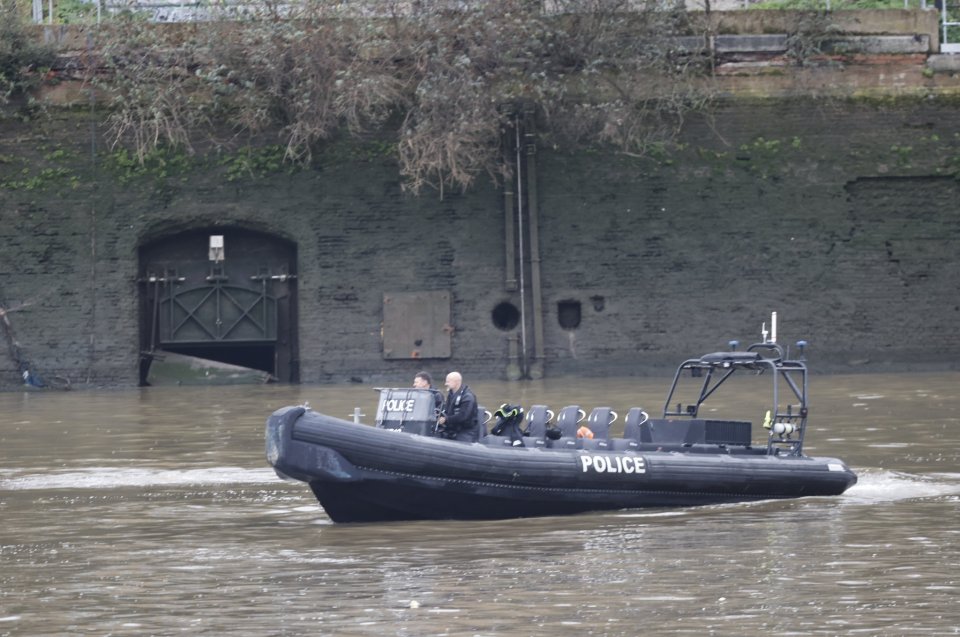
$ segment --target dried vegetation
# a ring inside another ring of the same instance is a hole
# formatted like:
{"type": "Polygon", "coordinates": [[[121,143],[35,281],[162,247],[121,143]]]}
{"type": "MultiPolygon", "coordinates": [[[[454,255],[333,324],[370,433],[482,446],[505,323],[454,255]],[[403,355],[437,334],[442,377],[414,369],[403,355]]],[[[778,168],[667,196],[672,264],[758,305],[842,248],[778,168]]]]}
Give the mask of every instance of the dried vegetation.
{"type": "Polygon", "coordinates": [[[639,156],[675,133],[686,113],[703,107],[710,97],[708,59],[688,46],[704,33],[682,6],[634,0],[465,0],[458,2],[357,1],[348,3],[308,0],[297,4],[267,5],[259,14],[163,29],[132,17],[116,19],[99,36],[98,80],[111,99],[110,128],[113,143],[132,148],[141,159],[160,145],[190,150],[199,131],[221,131],[218,144],[277,134],[289,161],[307,162],[330,141],[342,136],[390,138],[407,188],[464,189],[484,174],[497,178],[508,172],[500,146],[516,112],[535,110],[540,137],[560,149],[602,144],[639,156]],[[233,140],[222,137],[222,122],[230,122],[233,140]]]}

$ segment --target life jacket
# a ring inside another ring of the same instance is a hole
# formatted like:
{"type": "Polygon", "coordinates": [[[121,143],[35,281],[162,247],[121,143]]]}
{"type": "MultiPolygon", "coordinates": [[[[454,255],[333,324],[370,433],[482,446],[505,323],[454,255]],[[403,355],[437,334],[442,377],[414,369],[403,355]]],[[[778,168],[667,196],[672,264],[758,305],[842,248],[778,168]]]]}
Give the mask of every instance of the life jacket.
{"type": "Polygon", "coordinates": [[[509,437],[515,446],[521,446],[524,433],[521,428],[524,416],[524,412],[522,407],[518,405],[513,405],[503,404],[494,414],[497,420],[491,431],[491,435],[509,437]]]}

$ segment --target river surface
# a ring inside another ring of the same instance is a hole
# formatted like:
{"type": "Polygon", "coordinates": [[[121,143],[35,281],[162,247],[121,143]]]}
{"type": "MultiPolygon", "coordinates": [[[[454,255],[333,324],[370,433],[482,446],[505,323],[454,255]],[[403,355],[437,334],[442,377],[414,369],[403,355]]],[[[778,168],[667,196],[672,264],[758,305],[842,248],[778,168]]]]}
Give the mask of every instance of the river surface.
{"type": "MultiPolygon", "coordinates": [[[[859,475],[859,483],[841,497],[490,522],[444,522],[332,525],[304,483],[279,481],[264,459],[263,430],[267,414],[283,405],[307,402],[315,409],[348,417],[358,405],[366,414],[375,409],[376,393],[369,387],[311,387],[148,388],[124,391],[0,394],[0,635],[599,635],[958,635],[960,622],[960,374],[814,376],[806,453],[844,458],[859,475]]],[[[619,412],[640,404],[658,416],[668,381],[645,378],[474,384],[481,403],[494,409],[502,402],[614,406],[619,412]]],[[[752,412],[756,436],[762,407],[749,407],[746,393],[730,401],[752,412]]]]}

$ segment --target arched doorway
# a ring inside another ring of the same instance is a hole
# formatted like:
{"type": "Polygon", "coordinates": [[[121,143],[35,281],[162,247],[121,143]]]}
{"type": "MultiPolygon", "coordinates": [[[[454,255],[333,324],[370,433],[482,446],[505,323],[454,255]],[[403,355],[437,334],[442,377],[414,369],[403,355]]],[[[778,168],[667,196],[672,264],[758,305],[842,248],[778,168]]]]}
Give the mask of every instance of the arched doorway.
{"type": "Polygon", "coordinates": [[[214,382],[262,382],[267,379],[294,383],[299,382],[296,300],[296,244],[273,235],[244,229],[220,227],[190,230],[142,244],[139,251],[141,362],[140,384],[214,382]]]}

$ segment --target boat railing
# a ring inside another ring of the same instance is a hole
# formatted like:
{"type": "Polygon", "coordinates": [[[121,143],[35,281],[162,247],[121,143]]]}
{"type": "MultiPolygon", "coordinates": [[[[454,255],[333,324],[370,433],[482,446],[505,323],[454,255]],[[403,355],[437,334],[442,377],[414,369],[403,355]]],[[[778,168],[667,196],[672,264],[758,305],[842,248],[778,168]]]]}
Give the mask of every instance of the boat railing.
{"type": "Polygon", "coordinates": [[[767,372],[772,381],[772,400],[771,407],[764,416],[763,426],[768,432],[767,452],[772,455],[802,455],[802,450],[808,412],[807,403],[807,369],[803,360],[789,360],[781,344],[770,342],[751,344],[746,350],[735,350],[710,353],[698,358],[686,360],[678,367],[664,405],[663,414],[664,419],[677,418],[697,419],[702,406],[726,381],[739,372],[751,372],[758,376],[767,372]],[[703,378],[695,401],[685,405],[679,402],[673,403],[684,374],[688,372],[691,378],[703,378]],[[781,384],[785,385],[796,404],[790,401],[781,403],[781,384]]]}

